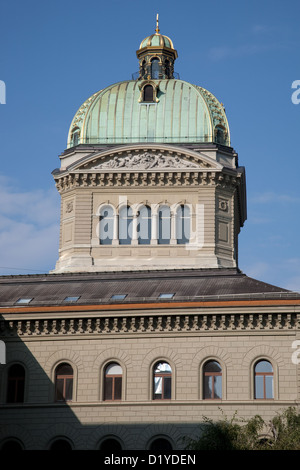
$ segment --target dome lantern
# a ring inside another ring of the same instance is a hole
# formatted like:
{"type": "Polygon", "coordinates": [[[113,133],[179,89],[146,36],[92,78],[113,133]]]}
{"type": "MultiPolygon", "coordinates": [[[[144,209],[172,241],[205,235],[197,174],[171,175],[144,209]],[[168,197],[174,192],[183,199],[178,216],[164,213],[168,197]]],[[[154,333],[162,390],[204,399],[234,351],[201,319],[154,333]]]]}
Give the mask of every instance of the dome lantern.
{"type": "Polygon", "coordinates": [[[155,33],[145,38],[141,43],[139,48],[136,53],[139,61],[139,75],[138,79],[170,79],[174,78],[174,62],[178,56],[177,52],[174,48],[172,40],[166,36],[159,33],[158,16],[157,14],[155,33]]]}

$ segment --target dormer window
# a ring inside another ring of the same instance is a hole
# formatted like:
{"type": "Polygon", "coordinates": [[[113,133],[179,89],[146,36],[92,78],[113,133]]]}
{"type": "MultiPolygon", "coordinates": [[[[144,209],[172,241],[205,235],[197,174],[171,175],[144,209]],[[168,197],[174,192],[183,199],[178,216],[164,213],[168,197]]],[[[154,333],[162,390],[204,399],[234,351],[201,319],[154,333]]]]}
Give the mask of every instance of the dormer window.
{"type": "Polygon", "coordinates": [[[80,143],[79,142],[80,129],[77,127],[73,129],[71,138],[72,144],[72,146],[76,146],[80,143]]]}
{"type": "Polygon", "coordinates": [[[144,97],[143,101],[146,102],[153,102],[154,100],[154,91],[152,85],[146,85],[144,88],[144,97]]]}
{"type": "Polygon", "coordinates": [[[158,83],[155,82],[151,80],[146,80],[139,84],[140,91],[140,95],[139,102],[142,103],[158,103],[159,101],[157,95],[159,91],[158,83]]]}

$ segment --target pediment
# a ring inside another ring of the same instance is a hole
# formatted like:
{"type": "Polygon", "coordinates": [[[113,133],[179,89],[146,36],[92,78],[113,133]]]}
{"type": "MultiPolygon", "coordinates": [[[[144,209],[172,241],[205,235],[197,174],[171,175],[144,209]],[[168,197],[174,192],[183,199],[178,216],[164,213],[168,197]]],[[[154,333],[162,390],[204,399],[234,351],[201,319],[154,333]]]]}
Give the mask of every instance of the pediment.
{"type": "Polygon", "coordinates": [[[124,146],[104,151],[84,158],[84,159],[70,166],[68,170],[75,170],[99,172],[146,171],[177,171],[220,170],[224,167],[215,160],[198,152],[171,146],[153,146],[149,147],[136,145],[134,146],[124,146]]]}

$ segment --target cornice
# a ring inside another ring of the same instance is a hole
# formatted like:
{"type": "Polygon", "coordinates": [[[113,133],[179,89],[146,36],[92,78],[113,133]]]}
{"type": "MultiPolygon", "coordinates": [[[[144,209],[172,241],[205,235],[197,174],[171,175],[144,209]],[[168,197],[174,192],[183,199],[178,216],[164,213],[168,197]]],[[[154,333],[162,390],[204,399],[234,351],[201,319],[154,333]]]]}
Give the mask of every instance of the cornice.
{"type": "Polygon", "coordinates": [[[121,336],[125,334],[149,334],[166,333],[170,334],[191,333],[209,333],[244,332],[248,334],[261,332],[266,333],[292,332],[300,329],[300,313],[282,313],[258,314],[198,314],[194,315],[178,314],[163,315],[121,316],[99,316],[63,318],[4,320],[0,321],[0,337],[6,338],[25,337],[71,337],[101,335],[116,335],[121,336]]]}

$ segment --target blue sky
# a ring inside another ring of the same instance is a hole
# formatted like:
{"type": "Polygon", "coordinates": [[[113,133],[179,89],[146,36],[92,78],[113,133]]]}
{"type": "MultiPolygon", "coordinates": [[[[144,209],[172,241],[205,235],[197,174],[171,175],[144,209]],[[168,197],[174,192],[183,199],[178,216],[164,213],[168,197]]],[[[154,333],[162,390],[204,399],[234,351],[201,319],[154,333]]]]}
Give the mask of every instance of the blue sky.
{"type": "Polygon", "coordinates": [[[179,54],[175,68],[182,79],[210,90],[225,106],[231,132],[232,145],[239,155],[239,163],[246,167],[248,216],[239,238],[239,268],[248,275],[279,286],[300,291],[300,256],[299,235],[300,225],[299,152],[300,106],[292,103],[292,82],[300,79],[300,34],[299,21],[300,5],[298,1],[254,0],[244,2],[233,0],[208,2],[168,0],[146,4],[136,0],[84,1],[54,0],[50,2],[33,0],[0,0],[0,79],[6,84],[6,104],[0,104],[0,274],[34,273],[47,272],[54,268],[58,255],[59,199],[51,173],[59,164],[58,156],[66,147],[67,134],[72,117],[84,100],[97,91],[113,83],[131,78],[131,74],[138,70],[136,52],[142,39],[155,31],[155,13],[159,13],[161,33],[171,37],[179,54]]]}

